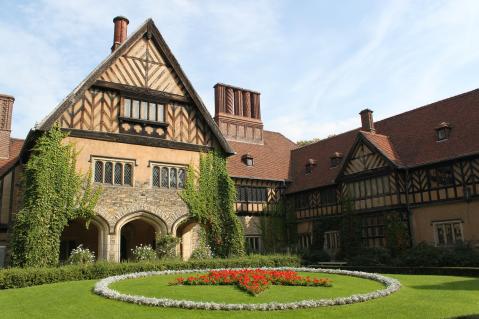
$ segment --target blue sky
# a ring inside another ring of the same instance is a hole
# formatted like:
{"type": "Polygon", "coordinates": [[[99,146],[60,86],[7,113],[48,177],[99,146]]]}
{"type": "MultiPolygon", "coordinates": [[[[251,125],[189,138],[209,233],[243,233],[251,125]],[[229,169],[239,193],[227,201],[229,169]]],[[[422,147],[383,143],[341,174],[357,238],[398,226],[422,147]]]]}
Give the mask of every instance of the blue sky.
{"type": "Polygon", "coordinates": [[[358,127],[360,123],[358,112],[366,107],[373,109],[376,120],[479,87],[479,1],[311,1],[277,1],[269,0],[231,1],[147,0],[143,1],[95,0],[48,0],[26,1],[0,0],[0,92],[15,96],[13,136],[24,137],[30,128],[47,114],[110,52],[113,28],[112,17],[125,14],[130,20],[129,33],[133,32],[145,19],[152,17],[210,112],[214,111],[213,84],[222,82],[260,91],[263,122],[266,129],[279,131],[293,140],[325,137],[358,127]]]}

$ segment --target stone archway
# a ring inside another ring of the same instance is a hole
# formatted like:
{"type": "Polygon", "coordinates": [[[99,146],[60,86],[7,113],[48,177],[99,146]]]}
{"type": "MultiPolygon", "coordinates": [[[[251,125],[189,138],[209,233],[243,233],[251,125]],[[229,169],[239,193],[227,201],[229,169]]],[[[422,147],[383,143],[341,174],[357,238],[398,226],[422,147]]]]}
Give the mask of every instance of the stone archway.
{"type": "Polygon", "coordinates": [[[181,241],[177,248],[177,254],[180,255],[183,260],[188,260],[191,256],[194,250],[198,247],[200,238],[200,226],[195,220],[189,219],[185,219],[173,226],[173,234],[177,237],[181,239],[181,241]]]}
{"type": "Polygon", "coordinates": [[[67,260],[72,250],[81,245],[85,248],[87,248],[94,253],[97,260],[105,259],[105,244],[106,242],[105,237],[108,233],[108,227],[105,222],[95,216],[90,222],[87,228],[85,219],[77,219],[70,221],[68,226],[65,227],[60,238],[61,242],[60,247],[60,260],[63,261],[67,260]]]}
{"type": "Polygon", "coordinates": [[[117,257],[119,261],[128,260],[132,258],[131,250],[140,245],[149,245],[154,248],[155,244],[155,240],[158,235],[167,233],[167,227],[165,222],[157,216],[148,212],[141,211],[129,214],[123,217],[116,225],[115,230],[117,246],[117,257]]]}

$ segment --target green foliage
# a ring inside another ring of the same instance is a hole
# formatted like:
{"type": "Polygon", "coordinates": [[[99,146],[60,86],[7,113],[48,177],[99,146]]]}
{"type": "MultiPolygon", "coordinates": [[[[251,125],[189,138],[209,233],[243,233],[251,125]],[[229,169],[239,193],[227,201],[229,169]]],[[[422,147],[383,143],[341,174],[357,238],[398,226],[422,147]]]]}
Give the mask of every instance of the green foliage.
{"type": "Polygon", "coordinates": [[[355,252],[361,248],[361,222],[360,217],[354,214],[352,201],[346,197],[341,201],[341,206],[343,214],[341,222],[340,230],[340,234],[341,254],[344,256],[351,256],[355,255],[355,252]]]}
{"type": "Polygon", "coordinates": [[[58,127],[54,127],[39,138],[25,167],[25,190],[23,208],[17,215],[13,228],[12,245],[12,265],[28,267],[33,266],[41,267],[57,265],[59,260],[60,238],[62,231],[69,221],[80,217],[89,220],[94,214],[93,210],[100,195],[100,189],[92,189],[90,176],[79,175],[76,171],[76,154],[73,144],[62,143],[66,135],[58,127]]]}
{"type": "Polygon", "coordinates": [[[304,264],[309,265],[314,264],[320,262],[329,262],[331,259],[331,257],[325,250],[321,249],[308,249],[303,252],[301,256],[304,264]]]}
{"type": "Polygon", "coordinates": [[[190,257],[190,259],[196,260],[203,259],[210,259],[212,258],[212,254],[211,249],[207,244],[201,244],[196,248],[194,249],[190,257]]]}
{"type": "Polygon", "coordinates": [[[389,250],[385,248],[379,247],[372,248],[363,248],[359,249],[351,256],[347,258],[348,265],[371,266],[380,266],[389,264],[391,261],[391,256],[389,250]]]}
{"type": "Polygon", "coordinates": [[[137,246],[133,249],[131,249],[134,261],[138,262],[142,262],[143,261],[148,262],[155,261],[157,258],[157,254],[153,248],[149,245],[141,245],[137,246]]]}
{"type": "Polygon", "coordinates": [[[95,257],[94,253],[87,248],[83,248],[83,245],[80,244],[77,248],[73,249],[68,259],[68,263],[77,265],[78,264],[90,264],[95,262],[95,257]]]}
{"type": "Polygon", "coordinates": [[[12,268],[0,270],[0,289],[5,289],[26,287],[57,282],[93,279],[97,279],[115,275],[144,271],[158,271],[162,270],[218,268],[226,268],[249,267],[253,268],[264,267],[299,266],[299,260],[296,256],[280,255],[276,255],[262,256],[257,255],[250,257],[243,257],[224,259],[219,258],[202,260],[190,260],[186,262],[177,260],[166,260],[152,262],[124,263],[115,263],[99,262],[87,265],[69,265],[60,267],[46,268],[12,268]]]}
{"type": "Polygon", "coordinates": [[[408,222],[403,220],[401,215],[397,213],[393,213],[386,216],[385,225],[385,235],[387,246],[390,250],[392,256],[397,256],[409,248],[410,244],[410,238],[407,223],[408,222]]]}
{"type": "Polygon", "coordinates": [[[226,159],[219,153],[215,151],[201,155],[199,169],[197,173],[191,165],[189,168],[185,189],[181,194],[181,196],[188,206],[192,217],[197,220],[202,227],[206,230],[206,240],[215,256],[225,257],[230,256],[240,256],[244,255],[244,249],[243,228],[235,212],[234,206],[236,199],[236,192],[234,183],[228,174],[226,167],[226,159]]]}
{"type": "Polygon", "coordinates": [[[285,251],[289,245],[288,236],[288,226],[292,215],[288,210],[285,201],[281,200],[277,202],[268,204],[267,208],[262,216],[258,220],[257,225],[261,232],[263,253],[280,253],[285,251]]]}
{"type": "Polygon", "coordinates": [[[461,243],[453,247],[436,247],[423,242],[404,252],[398,259],[397,264],[401,266],[445,266],[468,267],[479,267],[479,251],[467,244],[461,243]]]}
{"type": "Polygon", "coordinates": [[[321,140],[320,138],[314,138],[310,140],[301,140],[296,142],[297,145],[301,147],[304,146],[315,143],[321,140]]]}
{"type": "Polygon", "coordinates": [[[181,241],[181,239],[172,235],[168,234],[164,234],[166,235],[160,235],[156,240],[156,253],[159,259],[169,258],[173,258],[176,257],[176,247],[181,241]]]}

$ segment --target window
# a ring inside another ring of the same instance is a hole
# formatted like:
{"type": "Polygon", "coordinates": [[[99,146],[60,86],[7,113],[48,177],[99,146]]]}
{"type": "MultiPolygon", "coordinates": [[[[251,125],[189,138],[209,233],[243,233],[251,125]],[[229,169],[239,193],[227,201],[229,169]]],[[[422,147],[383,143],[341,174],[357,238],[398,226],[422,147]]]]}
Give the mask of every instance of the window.
{"type": "Polygon", "coordinates": [[[254,164],[254,160],[252,155],[250,154],[246,154],[242,156],[242,160],[245,165],[248,166],[253,166],[254,164]]]}
{"type": "Polygon", "coordinates": [[[327,250],[336,250],[340,248],[340,240],[339,231],[328,231],[324,233],[324,249],[327,250]]]}
{"type": "Polygon", "coordinates": [[[453,171],[451,166],[441,166],[443,167],[434,168],[429,170],[431,188],[440,187],[452,186],[454,183],[454,178],[453,171]]]}
{"type": "Polygon", "coordinates": [[[128,98],[124,98],[123,111],[123,117],[127,118],[143,120],[151,121],[156,122],[164,122],[164,105],[162,104],[143,101],[128,98]]]}
{"type": "Polygon", "coordinates": [[[245,236],[246,245],[246,249],[248,253],[259,253],[261,250],[261,237],[259,236],[245,236]]]}
{"type": "Polygon", "coordinates": [[[447,221],[433,222],[434,232],[435,238],[435,242],[437,246],[444,246],[453,245],[458,242],[463,242],[463,232],[462,221],[458,220],[454,220],[452,221],[447,221]]]}
{"type": "Polygon", "coordinates": [[[316,160],[311,158],[312,159],[308,159],[308,160],[305,167],[305,173],[308,174],[312,173],[314,167],[317,166],[317,162],[316,160]]]}
{"type": "Polygon", "coordinates": [[[441,141],[446,140],[449,138],[451,129],[452,129],[449,123],[445,122],[442,122],[436,129],[436,133],[437,141],[441,141]]]}
{"type": "Polygon", "coordinates": [[[298,238],[299,240],[299,246],[301,249],[305,249],[309,248],[312,244],[312,234],[310,233],[302,233],[304,234],[299,234],[298,238]]]}
{"type": "Polygon", "coordinates": [[[362,239],[363,247],[385,247],[384,228],[384,221],[383,216],[372,216],[370,217],[363,218],[362,223],[362,239]]]}
{"type": "Polygon", "coordinates": [[[131,162],[121,161],[123,160],[98,159],[93,159],[94,175],[94,182],[98,183],[115,185],[122,186],[132,186],[132,179],[133,167],[131,162]]]}
{"type": "Polygon", "coordinates": [[[267,202],[267,188],[263,187],[253,187],[237,186],[237,202],[267,202]]]}
{"type": "Polygon", "coordinates": [[[337,200],[336,195],[336,189],[334,188],[326,188],[320,190],[320,200],[322,205],[327,205],[336,204],[337,200]]]}
{"type": "Polygon", "coordinates": [[[186,168],[182,167],[164,166],[160,164],[161,165],[153,165],[152,170],[152,186],[155,187],[164,188],[181,189],[185,187],[186,177],[186,168]]]}

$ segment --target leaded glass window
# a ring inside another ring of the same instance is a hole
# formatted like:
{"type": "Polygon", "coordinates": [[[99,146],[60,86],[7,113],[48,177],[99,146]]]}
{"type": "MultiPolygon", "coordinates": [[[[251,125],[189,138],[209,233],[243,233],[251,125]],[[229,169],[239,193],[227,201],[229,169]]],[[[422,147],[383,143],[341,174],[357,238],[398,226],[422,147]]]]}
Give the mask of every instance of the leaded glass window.
{"type": "Polygon", "coordinates": [[[114,175],[114,184],[121,185],[122,183],[122,169],[122,164],[118,163],[115,164],[114,175]]]}
{"type": "Polygon", "coordinates": [[[124,184],[132,186],[132,165],[127,163],[127,164],[124,165],[124,184]]]}
{"type": "Polygon", "coordinates": [[[145,120],[157,122],[164,122],[164,105],[152,102],[142,101],[129,98],[123,98],[123,115],[125,118],[129,118],[145,120]]]}
{"type": "Polygon", "coordinates": [[[98,183],[102,183],[103,181],[103,162],[101,161],[96,161],[95,164],[94,181],[98,183]]]}
{"type": "Polygon", "coordinates": [[[177,169],[175,168],[170,168],[170,188],[176,188],[177,186],[177,169]]]}
{"type": "Polygon", "coordinates": [[[168,188],[169,186],[169,171],[167,167],[162,167],[161,170],[161,187],[168,188]]]}
{"type": "Polygon", "coordinates": [[[105,167],[105,175],[104,182],[107,183],[112,184],[112,180],[113,166],[112,162],[106,162],[105,167]]]}
{"type": "Polygon", "coordinates": [[[185,186],[185,177],[186,179],[185,169],[181,168],[179,169],[178,170],[178,188],[184,188],[185,186]]]}
{"type": "Polygon", "coordinates": [[[152,185],[155,187],[160,187],[160,168],[158,166],[154,166],[153,168],[152,185]]]}

